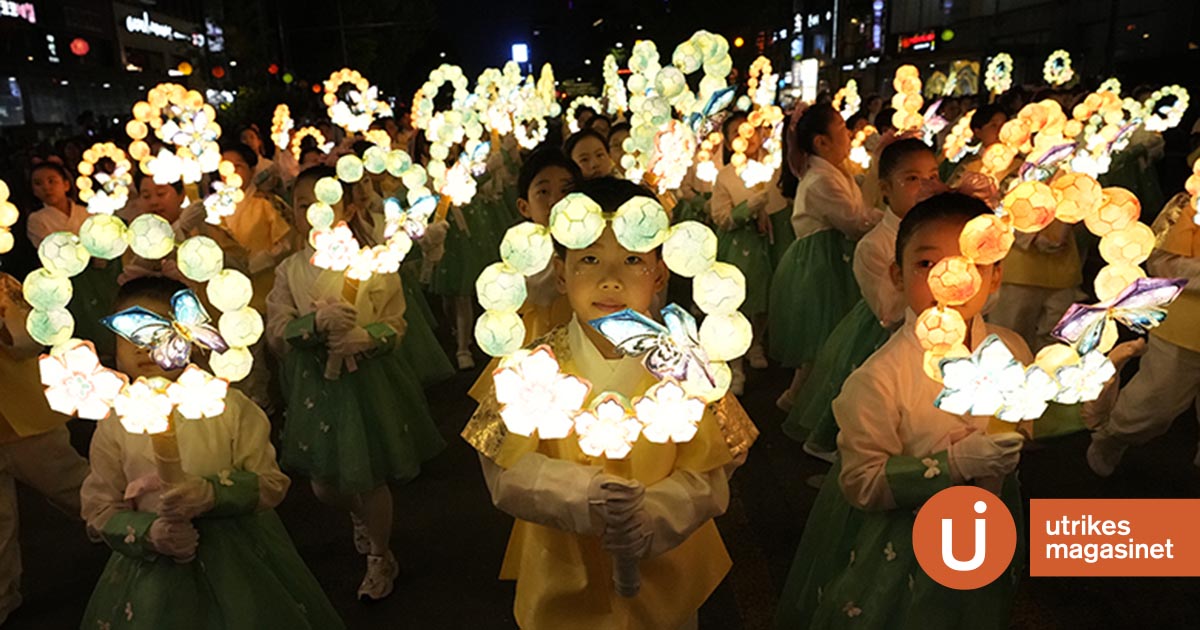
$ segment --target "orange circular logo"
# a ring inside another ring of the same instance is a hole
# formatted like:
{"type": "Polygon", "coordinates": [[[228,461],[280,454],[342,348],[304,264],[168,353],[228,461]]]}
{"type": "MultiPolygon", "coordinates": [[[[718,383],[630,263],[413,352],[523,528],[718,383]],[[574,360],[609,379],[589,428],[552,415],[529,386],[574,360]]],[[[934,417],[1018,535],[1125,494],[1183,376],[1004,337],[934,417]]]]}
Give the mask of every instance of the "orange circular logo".
{"type": "Polygon", "coordinates": [[[1016,544],[1016,530],[1013,518],[1005,504],[992,492],[973,486],[955,486],[941,491],[926,501],[918,513],[913,526],[912,545],[918,562],[927,575],[936,582],[951,589],[966,590],[980,588],[991,583],[1006,571],[1014,555],[1016,544]]]}

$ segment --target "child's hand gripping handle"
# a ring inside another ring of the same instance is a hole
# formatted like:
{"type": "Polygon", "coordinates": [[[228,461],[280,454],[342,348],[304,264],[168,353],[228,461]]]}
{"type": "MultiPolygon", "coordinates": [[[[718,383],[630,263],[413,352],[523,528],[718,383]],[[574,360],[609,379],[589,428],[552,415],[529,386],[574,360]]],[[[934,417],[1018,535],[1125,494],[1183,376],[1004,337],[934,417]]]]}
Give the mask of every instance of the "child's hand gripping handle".
{"type": "MultiPolygon", "coordinates": [[[[169,487],[174,486],[183,482],[187,478],[182,468],[177,439],[174,431],[173,424],[169,424],[167,431],[159,434],[150,435],[158,477],[169,487]]],[[[194,554],[184,557],[175,557],[176,562],[182,564],[190,562],[195,558],[194,554]]],[[[164,518],[160,520],[169,521],[181,526],[186,523],[187,519],[164,518]]]]}
{"type": "Polygon", "coordinates": [[[638,518],[644,496],[645,487],[637,481],[627,480],[632,476],[627,462],[623,460],[606,460],[605,473],[612,476],[600,484],[601,493],[604,498],[604,508],[606,525],[603,544],[605,549],[613,554],[613,589],[622,597],[635,597],[640,590],[640,560],[645,551],[649,541],[645,534],[642,519],[638,518]]]}

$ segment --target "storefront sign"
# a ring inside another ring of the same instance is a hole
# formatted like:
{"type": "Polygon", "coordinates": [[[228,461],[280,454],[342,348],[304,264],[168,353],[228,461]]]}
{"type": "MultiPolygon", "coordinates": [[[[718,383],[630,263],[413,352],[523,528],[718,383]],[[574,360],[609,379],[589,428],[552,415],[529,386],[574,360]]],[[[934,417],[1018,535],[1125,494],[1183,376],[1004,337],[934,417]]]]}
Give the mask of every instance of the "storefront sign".
{"type": "Polygon", "coordinates": [[[936,44],[937,36],[935,32],[930,31],[907,36],[902,36],[899,40],[899,52],[916,51],[934,51],[936,44]]]}
{"type": "Polygon", "coordinates": [[[21,19],[31,24],[37,24],[35,6],[30,2],[17,2],[10,0],[0,0],[0,18],[12,18],[21,19]]]}

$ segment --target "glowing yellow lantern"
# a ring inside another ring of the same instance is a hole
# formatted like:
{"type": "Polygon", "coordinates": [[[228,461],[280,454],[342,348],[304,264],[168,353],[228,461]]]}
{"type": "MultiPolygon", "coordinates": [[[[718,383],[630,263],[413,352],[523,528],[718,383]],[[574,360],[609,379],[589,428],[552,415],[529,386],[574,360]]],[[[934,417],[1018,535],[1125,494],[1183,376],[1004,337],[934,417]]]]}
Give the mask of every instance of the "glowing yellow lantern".
{"type": "Polygon", "coordinates": [[[693,282],[693,297],[696,304],[702,311],[709,315],[728,314],[736,311],[745,300],[745,277],[736,266],[726,263],[716,262],[706,271],[696,276],[693,282]]]}
{"type": "Polygon", "coordinates": [[[1100,301],[1107,301],[1113,299],[1137,279],[1146,277],[1145,272],[1137,265],[1117,262],[1107,265],[1098,272],[1094,284],[1097,297],[1100,301]]]}
{"type": "Polygon", "coordinates": [[[247,377],[250,373],[253,361],[250,351],[244,347],[232,347],[224,353],[214,353],[210,359],[211,367],[215,375],[230,382],[240,381],[247,377]]]}
{"type": "Polygon", "coordinates": [[[250,307],[245,307],[238,310],[223,313],[219,320],[218,327],[221,334],[230,346],[239,347],[249,347],[258,341],[262,334],[264,328],[262,318],[258,311],[250,307]]]}
{"type": "Polygon", "coordinates": [[[662,254],[664,261],[673,272],[684,277],[693,277],[711,267],[715,261],[718,247],[718,240],[711,229],[697,221],[685,221],[677,224],[671,228],[662,248],[662,254]]]}
{"type": "Polygon", "coordinates": [[[134,253],[143,258],[151,260],[163,258],[175,248],[174,232],[169,222],[161,216],[154,214],[144,214],[133,220],[129,227],[129,244],[134,253]]]}
{"type": "Polygon", "coordinates": [[[723,314],[706,316],[700,327],[699,332],[701,345],[712,360],[729,361],[744,355],[749,349],[753,336],[753,332],[750,322],[740,311],[735,311],[723,314]]]}
{"type": "Polygon", "coordinates": [[[988,174],[997,175],[1001,174],[1009,168],[1016,156],[1016,149],[1005,144],[998,142],[985,149],[981,157],[982,164],[984,172],[988,174]]]}
{"type": "Polygon", "coordinates": [[[1012,230],[1007,222],[996,214],[979,215],[970,220],[964,227],[959,239],[959,245],[963,255],[972,260],[977,264],[992,264],[998,262],[1006,257],[1015,240],[1012,230]]]}
{"type": "Polygon", "coordinates": [[[1100,183],[1090,176],[1082,173],[1064,173],[1051,183],[1051,187],[1059,200],[1055,215],[1060,220],[1066,223],[1076,223],[1084,219],[1098,210],[1103,200],[1103,192],[1100,183]]]}
{"type": "Polygon", "coordinates": [[[1102,204],[1098,211],[1084,218],[1086,227],[1094,234],[1103,237],[1114,231],[1124,230],[1138,220],[1141,210],[1140,202],[1134,194],[1124,188],[1116,187],[1103,188],[1102,195],[1102,204]]]}
{"type": "Polygon", "coordinates": [[[206,294],[211,304],[223,312],[235,311],[245,307],[249,304],[253,290],[250,280],[239,271],[231,269],[225,269],[210,279],[206,287],[206,294]]]}
{"type": "Polygon", "coordinates": [[[1101,255],[1107,262],[1137,265],[1145,261],[1152,251],[1155,243],[1155,237],[1153,231],[1147,226],[1139,222],[1135,222],[1123,229],[1110,232],[1102,238],[1099,247],[1101,255]]]}
{"type": "Polygon", "coordinates": [[[936,354],[945,354],[954,346],[963,344],[966,338],[967,326],[961,314],[953,308],[931,307],[923,312],[916,321],[915,333],[923,349],[936,354]]]}
{"type": "Polygon", "coordinates": [[[930,271],[926,280],[934,298],[938,303],[951,306],[964,304],[972,299],[979,291],[982,285],[982,279],[973,261],[963,256],[952,256],[941,259],[930,271]]]}
{"type": "Polygon", "coordinates": [[[1030,140],[1031,133],[1029,121],[1019,118],[1015,118],[1005,123],[1001,128],[999,134],[1000,141],[1012,147],[1024,147],[1030,140]]]}
{"type": "Polygon", "coordinates": [[[1047,185],[1037,181],[1025,181],[1014,188],[1004,197],[1003,206],[1006,212],[1011,216],[1014,229],[1022,232],[1033,233],[1042,230],[1054,220],[1057,203],[1053,190],[1047,185]]]}

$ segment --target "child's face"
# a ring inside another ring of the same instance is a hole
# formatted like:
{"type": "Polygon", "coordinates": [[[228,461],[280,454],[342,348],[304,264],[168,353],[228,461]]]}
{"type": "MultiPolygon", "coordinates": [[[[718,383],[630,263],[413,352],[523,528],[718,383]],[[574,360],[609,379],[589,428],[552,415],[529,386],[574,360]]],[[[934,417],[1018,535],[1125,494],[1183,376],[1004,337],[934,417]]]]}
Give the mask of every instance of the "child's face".
{"type": "Polygon", "coordinates": [[[257,132],[252,129],[244,129],[240,135],[240,141],[244,144],[252,149],[257,153],[262,154],[262,142],[257,132]]]}
{"type": "MultiPolygon", "coordinates": [[[[182,369],[169,371],[164,370],[152,359],[148,350],[140,348],[119,335],[116,335],[116,350],[115,355],[117,368],[134,380],[140,377],[152,378],[161,377],[173,381],[182,373],[182,369]]],[[[118,311],[134,306],[140,306],[155,313],[162,315],[171,313],[171,307],[166,301],[146,296],[135,296],[118,304],[114,310],[118,311]]]]}
{"type": "MultiPolygon", "coordinates": [[[[959,236],[966,221],[955,219],[935,221],[927,223],[916,230],[904,247],[902,255],[902,266],[893,263],[891,272],[894,285],[904,293],[909,307],[917,314],[936,305],[927,281],[929,271],[943,258],[960,255],[959,236]]],[[[967,303],[955,307],[967,322],[982,312],[989,296],[997,292],[1000,287],[1002,274],[999,263],[986,265],[976,265],[982,279],[982,289],[967,303]]]]}
{"type": "Polygon", "coordinates": [[[66,200],[70,185],[57,170],[50,168],[42,168],[37,170],[32,174],[31,183],[35,196],[45,205],[59,205],[66,200]]]}
{"type": "Polygon", "coordinates": [[[624,154],[623,143],[625,139],[629,137],[629,132],[626,130],[621,130],[612,135],[609,139],[609,152],[613,163],[619,165],[624,154]]]}
{"type": "Polygon", "coordinates": [[[817,135],[814,140],[814,149],[824,158],[834,164],[839,164],[848,158],[851,147],[851,133],[841,116],[833,116],[834,119],[824,134],[817,135]]]}
{"type": "Polygon", "coordinates": [[[588,180],[611,175],[613,163],[609,155],[605,144],[595,137],[588,136],[577,143],[573,149],[570,158],[580,167],[584,179],[588,180]]]}
{"type": "Polygon", "coordinates": [[[147,177],[143,180],[140,196],[149,212],[160,216],[171,222],[177,220],[180,214],[184,196],[171,185],[160,185],[155,183],[152,178],[147,177]]]}
{"type": "Polygon", "coordinates": [[[918,194],[924,181],[938,180],[938,166],[933,153],[922,151],[906,155],[888,177],[880,180],[880,188],[887,201],[892,212],[902,219],[916,203],[918,194]]]}
{"type": "Polygon", "coordinates": [[[669,273],[657,252],[637,253],[621,247],[610,226],[593,245],[583,250],[567,250],[565,260],[555,259],[559,290],[566,295],[574,313],[582,323],[629,308],[648,315],[654,296],[665,287],[669,273]]]}
{"type": "Polygon", "coordinates": [[[227,151],[221,154],[223,159],[233,164],[235,171],[242,179],[242,184],[241,188],[244,190],[250,185],[253,175],[253,170],[239,152],[235,151],[227,151]]]}
{"type": "Polygon", "coordinates": [[[998,142],[1000,130],[1007,120],[1007,116],[1001,112],[996,112],[992,118],[979,129],[975,131],[975,135],[979,138],[984,147],[990,146],[998,142]]]}
{"type": "Polygon", "coordinates": [[[518,207],[522,215],[540,225],[548,227],[548,220],[551,208],[574,189],[574,181],[572,175],[567,169],[556,165],[550,165],[537,173],[526,193],[528,199],[518,199],[518,207]]]}
{"type": "MultiPolygon", "coordinates": [[[[308,208],[318,201],[315,194],[315,184],[317,180],[312,177],[307,177],[297,181],[293,190],[293,225],[305,230],[309,227],[307,216],[308,208]]],[[[335,224],[344,219],[343,205],[345,198],[333,206],[335,224]]]]}

